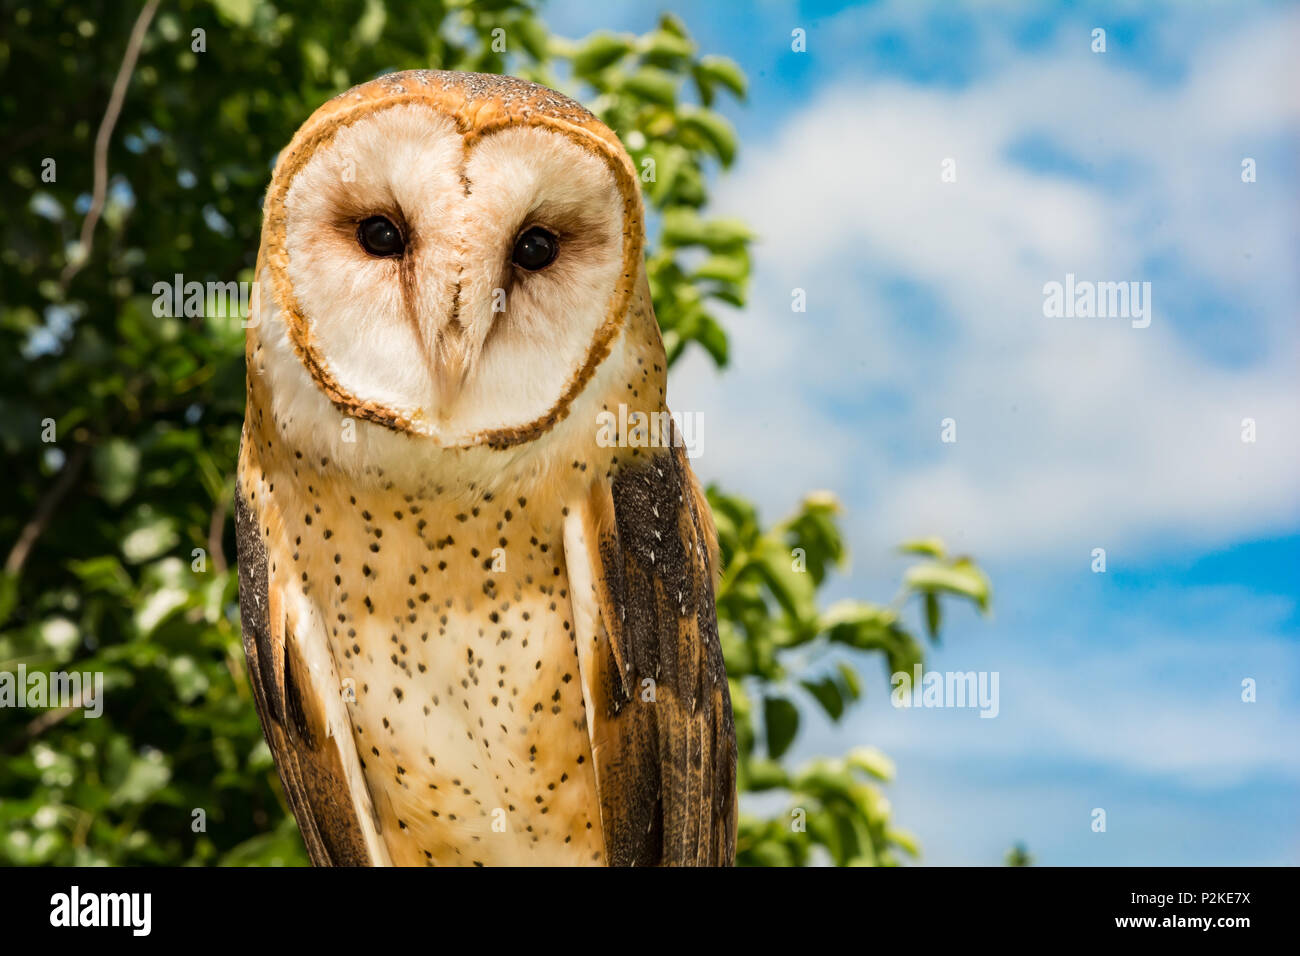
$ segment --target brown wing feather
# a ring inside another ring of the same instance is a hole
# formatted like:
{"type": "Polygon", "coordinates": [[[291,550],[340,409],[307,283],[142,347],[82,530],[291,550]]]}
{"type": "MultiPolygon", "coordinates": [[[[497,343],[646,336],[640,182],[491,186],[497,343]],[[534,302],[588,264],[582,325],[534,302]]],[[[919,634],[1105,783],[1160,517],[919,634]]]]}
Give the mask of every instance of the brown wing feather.
{"type": "Polygon", "coordinates": [[[298,676],[309,673],[286,629],[285,618],[270,584],[266,552],[249,499],[236,485],[236,522],[242,631],[250,679],[263,729],[312,862],[317,866],[371,865],[372,861],[358,820],[337,743],[328,733],[321,702],[305,689],[298,676]]]}
{"type": "Polygon", "coordinates": [[[597,483],[583,513],[581,538],[588,553],[573,558],[591,561],[597,614],[583,678],[589,694],[592,739],[608,861],[612,865],[729,865],[734,861],[736,813],[734,726],[714,606],[712,521],[681,449],[674,447],[622,471],[611,483],[597,483]]]}

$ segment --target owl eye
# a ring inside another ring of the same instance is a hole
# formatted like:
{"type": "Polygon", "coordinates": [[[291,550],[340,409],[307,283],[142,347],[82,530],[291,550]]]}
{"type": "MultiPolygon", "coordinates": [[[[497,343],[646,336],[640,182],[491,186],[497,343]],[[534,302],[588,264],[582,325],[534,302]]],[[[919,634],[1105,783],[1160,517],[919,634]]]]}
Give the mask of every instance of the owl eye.
{"type": "Polygon", "coordinates": [[[362,221],[357,228],[358,243],[370,254],[377,257],[392,257],[400,255],[404,251],[405,242],[399,228],[388,219],[382,216],[372,216],[362,221]]]}
{"type": "Polygon", "coordinates": [[[530,271],[538,271],[551,264],[558,254],[558,240],[556,236],[543,228],[535,226],[527,230],[518,237],[513,250],[512,261],[517,265],[530,271]]]}

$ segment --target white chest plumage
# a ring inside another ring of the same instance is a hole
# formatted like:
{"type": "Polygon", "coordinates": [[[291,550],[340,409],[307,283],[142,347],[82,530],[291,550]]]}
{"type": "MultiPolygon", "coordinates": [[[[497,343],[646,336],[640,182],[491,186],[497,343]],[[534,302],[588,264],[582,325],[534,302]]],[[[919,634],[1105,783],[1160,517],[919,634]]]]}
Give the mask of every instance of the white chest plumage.
{"type": "Polygon", "coordinates": [[[486,494],[447,500],[430,487],[426,495],[336,490],[318,478],[306,480],[300,467],[301,506],[285,515],[285,539],[274,562],[288,564],[302,611],[325,632],[356,749],[391,860],[399,864],[601,863],[603,851],[597,795],[562,541],[562,504],[515,495],[507,499],[486,494]]]}

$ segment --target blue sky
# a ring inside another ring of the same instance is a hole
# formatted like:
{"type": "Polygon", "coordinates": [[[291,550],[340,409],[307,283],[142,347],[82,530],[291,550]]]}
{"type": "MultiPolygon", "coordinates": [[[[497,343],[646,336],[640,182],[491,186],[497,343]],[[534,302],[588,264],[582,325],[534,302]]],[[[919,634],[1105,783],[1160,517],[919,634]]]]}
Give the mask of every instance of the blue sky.
{"type": "MultiPolygon", "coordinates": [[[[1300,332],[1297,324],[1300,187],[1299,10],[1295,4],[695,3],[681,13],[703,49],[737,59],[752,80],[749,102],[725,110],[743,137],[738,167],[716,180],[714,210],[747,218],[760,233],[750,307],[728,316],[734,364],[719,376],[698,355],[682,361],[669,390],[674,410],[705,413],[701,476],[753,497],[773,520],[813,488],[830,488],[844,501],[854,566],[830,584],[826,597],[892,598],[903,565],[890,549],[901,538],[936,533],[983,562],[996,587],[992,618],[956,612],[931,667],[1000,672],[1000,715],[991,721],[970,710],[893,710],[882,675],[869,682],[868,699],[839,724],[805,727],[796,757],[877,744],[898,764],[890,791],[898,822],[921,836],[926,864],[989,864],[1022,839],[1042,864],[1295,864],[1300,861],[1300,646],[1300,332]],[[1087,280],[1152,282],[1152,324],[1139,330],[1123,319],[1045,319],[1042,286],[1070,273],[1087,280]],[[939,442],[940,421],[957,420],[957,443],[939,442]],[[794,287],[807,290],[808,313],[790,313],[794,287]],[[790,52],[790,30],[807,31],[807,53],[790,52]],[[1107,573],[1090,570],[1095,547],[1107,549],[1107,573]],[[1093,28],[1106,29],[1106,53],[1090,50],[1093,28]],[[1108,811],[1105,834],[1089,827],[1096,807],[1108,811]],[[1241,442],[1242,419],[1255,419],[1257,441],[1241,442]],[[1257,702],[1241,702],[1244,678],[1257,682],[1257,702]],[[955,160],[956,182],[940,182],[942,160],[955,160]],[[1243,158],[1255,159],[1257,181],[1241,181],[1243,158]]],[[[568,0],[547,7],[547,23],[563,35],[651,28],[660,5],[627,0],[591,4],[568,0]]]]}

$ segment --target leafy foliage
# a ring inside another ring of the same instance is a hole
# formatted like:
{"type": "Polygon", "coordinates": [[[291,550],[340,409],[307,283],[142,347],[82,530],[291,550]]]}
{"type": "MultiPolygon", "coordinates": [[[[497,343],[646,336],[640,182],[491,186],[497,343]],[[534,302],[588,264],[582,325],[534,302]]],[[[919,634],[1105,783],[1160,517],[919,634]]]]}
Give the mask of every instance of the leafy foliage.
{"type": "MultiPolygon", "coordinates": [[[[833,721],[839,721],[864,691],[857,663],[867,654],[882,655],[890,673],[911,672],[923,662],[923,646],[906,625],[902,610],[914,596],[924,608],[940,607],[941,596],[956,596],[986,609],[990,594],[987,580],[967,558],[948,558],[940,542],[904,545],[903,550],[923,558],[905,572],[902,594],[889,606],[844,600],[820,611],[816,594],[831,569],[846,562],[847,552],[836,522],[838,504],[826,493],[808,496],[794,515],[764,531],[751,505],[711,488],[710,500],[716,519],[725,574],[718,592],[719,622],[736,715],[742,792],[786,791],[790,802],[786,812],[766,819],[742,813],[737,858],[742,865],[807,865],[818,846],[836,865],[889,865],[919,853],[915,837],[891,825],[889,804],[878,784],[893,779],[893,762],[874,748],[858,747],[840,759],[818,759],[792,770],[782,759],[799,733],[802,700],[816,705],[833,721]]],[[[928,614],[930,639],[938,638],[938,613],[928,614]]]]}
{"type": "Polygon", "coordinates": [[[1004,860],[1005,865],[1011,867],[1026,867],[1034,865],[1034,859],[1024,843],[1016,843],[1006,854],[1004,860]]]}
{"type": "MultiPolygon", "coordinates": [[[[107,0],[71,0],[58,4],[4,0],[0,55],[4,221],[0,273],[0,436],[11,490],[0,503],[0,538],[11,543],[0,581],[0,670],[102,672],[105,715],[90,720],[79,710],[0,710],[0,862],[83,864],[302,864],[306,859],[257,722],[240,647],[230,502],[243,408],[242,332],[235,310],[213,301],[201,317],[158,318],[152,308],[155,283],[250,281],[260,227],[259,206],[276,152],[324,98],[385,71],[417,67],[512,72],[575,93],[624,139],[641,175],[653,232],[646,265],[671,360],[695,344],[723,366],[728,344],[716,307],[744,305],[752,235],[744,224],[707,215],[709,173],[735,161],[736,133],[714,108],[720,96],[744,97],[746,80],[734,62],[698,52],[682,23],[668,15],[646,36],[598,33],[577,42],[551,37],[528,3],[354,0],[326,6],[305,0],[170,0],[149,24],[108,149],[104,212],[88,248],[78,241],[92,198],[94,144],[139,7],[107,0]],[[23,91],[40,77],[40,96],[23,91]]],[[[847,602],[819,611],[816,590],[846,555],[831,498],[813,495],[792,518],[766,530],[745,500],[712,489],[726,570],[718,605],[740,732],[742,786],[747,792],[785,791],[806,816],[806,833],[792,827],[790,815],[743,818],[740,861],[749,864],[804,864],[821,849],[836,863],[889,863],[917,847],[893,826],[879,785],[893,774],[888,759],[867,748],[791,770],[782,762],[810,702],[838,720],[863,691],[853,656],[880,652],[893,670],[911,666],[923,651],[894,607],[847,602]]],[[[987,586],[977,568],[929,542],[903,584],[923,602],[932,639],[939,633],[941,598],[956,596],[987,606],[987,586]]]]}

